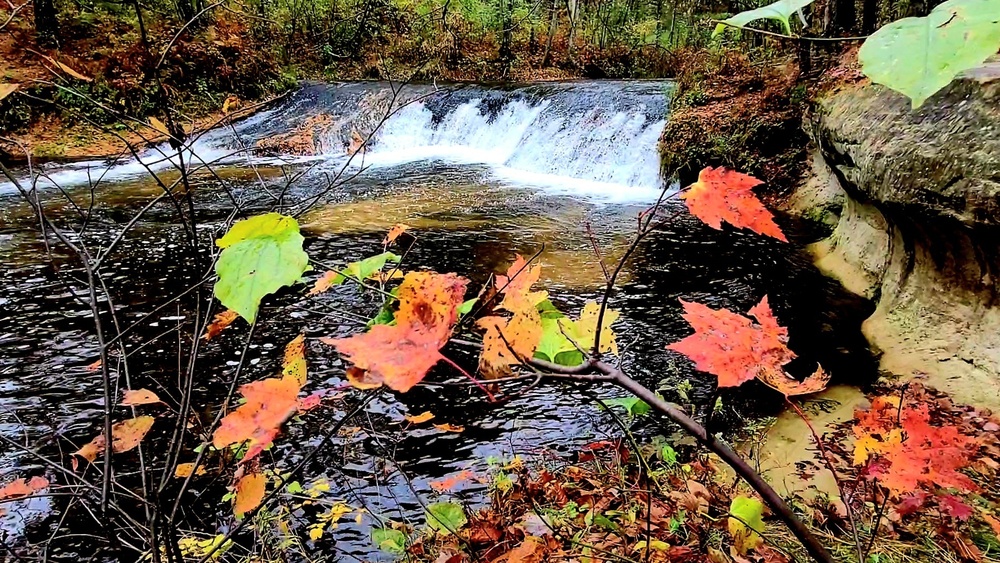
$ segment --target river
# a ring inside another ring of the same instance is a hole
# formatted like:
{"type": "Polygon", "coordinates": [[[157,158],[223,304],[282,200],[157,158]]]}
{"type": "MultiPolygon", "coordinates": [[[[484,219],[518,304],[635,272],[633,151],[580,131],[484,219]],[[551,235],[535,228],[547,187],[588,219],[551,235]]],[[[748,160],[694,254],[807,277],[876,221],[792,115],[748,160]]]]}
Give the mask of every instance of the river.
{"type": "MultiPolygon", "coordinates": [[[[381,251],[383,234],[395,223],[409,224],[417,242],[405,260],[410,267],[461,273],[480,288],[490,272],[503,271],[517,253],[541,255],[542,285],[561,309],[572,312],[600,294],[603,282],[587,227],[609,262],[622,253],[640,213],[663,188],[657,143],[669,111],[670,82],[599,81],[502,86],[472,85],[307,84],[280,104],[234,125],[204,133],[183,156],[186,163],[211,163],[215,172],[193,175],[201,235],[218,237],[235,201],[252,213],[279,201],[300,211],[308,254],[323,262],[343,264],[381,251]],[[287,154],[266,141],[306,129],[311,154],[287,154]],[[349,162],[344,153],[356,131],[375,131],[369,149],[349,162]],[[345,178],[330,189],[331,177],[345,178]]],[[[767,294],[779,319],[790,328],[803,373],[820,362],[840,380],[864,380],[874,372],[858,328],[868,309],[817,273],[802,248],[812,234],[780,217],[792,244],[731,230],[716,231],[683,214],[647,240],[630,263],[612,305],[623,312],[617,328],[626,371],[677,400],[676,385],[690,379],[695,401],[707,398],[706,377],[664,346],[688,334],[677,298],[745,311],[767,294]]],[[[574,389],[544,386],[499,406],[489,406],[476,391],[428,386],[403,396],[381,395],[353,425],[357,429],[309,464],[308,476],[327,476],[333,488],[327,497],[397,519],[420,517],[418,498],[438,499],[429,482],[467,470],[485,476],[488,457],[565,456],[617,432],[607,415],[574,389]],[[462,433],[404,426],[403,414],[432,410],[439,421],[464,426],[462,433]]],[[[0,188],[0,433],[35,446],[68,466],[68,453],[101,431],[100,375],[88,368],[97,358],[92,320],[73,266],[53,273],[33,215],[8,183],[0,188]]],[[[101,267],[121,324],[136,325],[126,343],[132,386],[148,386],[169,396],[178,378],[177,327],[189,323],[192,311],[174,305],[146,316],[200,276],[171,204],[153,204],[101,267]]],[[[128,220],[161,193],[146,167],[171,180],[177,156],[162,147],[111,167],[100,161],[46,166],[37,186],[50,216],[64,224],[87,225],[78,238],[94,249],[108,244],[128,220]]],[[[343,361],[314,337],[346,334],[359,329],[331,309],[373,314],[373,303],[351,287],[339,287],[307,306],[298,305],[305,285],[266,301],[246,359],[248,381],[273,375],[284,343],[300,332],[307,335],[311,390],[343,388],[343,361]]],[[[236,367],[248,328],[240,322],[203,348],[196,391],[207,416],[222,382],[236,367]]],[[[30,542],[47,541],[65,504],[57,497],[34,500],[0,517],[0,527],[30,542]]],[[[317,439],[315,430],[342,414],[332,407],[314,412],[289,428],[269,455],[286,463],[317,439]]],[[[367,560],[376,557],[369,539],[371,517],[345,523],[314,546],[367,560]]],[[[191,510],[208,510],[205,523],[187,513],[186,525],[203,530],[228,525],[218,483],[206,485],[191,510]]],[[[30,456],[9,448],[0,450],[0,475],[38,474],[42,467],[30,456]]],[[[443,496],[477,505],[485,502],[486,485],[471,479],[443,496]]],[[[739,412],[767,412],[756,391],[732,399],[739,412]]],[[[52,546],[58,553],[83,555],[89,548],[86,539],[65,539],[52,546]]],[[[70,521],[59,534],[94,531],[70,521]]],[[[63,249],[53,245],[56,261],[71,264],[63,249]]],[[[647,424],[642,433],[661,432],[647,424]]]]}

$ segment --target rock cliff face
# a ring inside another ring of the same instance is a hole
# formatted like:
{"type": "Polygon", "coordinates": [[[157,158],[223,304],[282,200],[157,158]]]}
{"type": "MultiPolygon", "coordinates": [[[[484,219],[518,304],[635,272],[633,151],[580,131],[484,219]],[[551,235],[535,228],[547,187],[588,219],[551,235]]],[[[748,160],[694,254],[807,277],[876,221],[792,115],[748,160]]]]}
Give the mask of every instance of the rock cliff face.
{"type": "Polygon", "coordinates": [[[913,112],[906,97],[872,84],[852,86],[823,97],[805,125],[816,145],[812,176],[792,197],[792,207],[801,214],[833,226],[833,235],[813,246],[819,268],[842,281],[845,287],[876,302],[876,312],[862,325],[865,335],[880,354],[883,370],[905,377],[918,377],[962,401],[1000,411],[1000,304],[997,281],[1000,272],[1000,64],[989,65],[956,82],[913,112]]]}

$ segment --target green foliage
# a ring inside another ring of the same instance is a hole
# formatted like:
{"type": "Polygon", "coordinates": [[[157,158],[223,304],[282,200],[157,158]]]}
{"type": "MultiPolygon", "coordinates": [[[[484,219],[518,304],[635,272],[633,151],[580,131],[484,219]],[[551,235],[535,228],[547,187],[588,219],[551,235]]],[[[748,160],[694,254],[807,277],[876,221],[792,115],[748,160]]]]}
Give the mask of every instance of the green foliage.
{"type": "Polygon", "coordinates": [[[765,530],[763,519],[764,505],[756,498],[737,496],[732,501],[729,513],[737,518],[730,518],[728,522],[729,531],[733,535],[737,549],[742,553],[746,553],[747,549],[752,549],[764,541],[761,536],[765,530]]]}
{"type": "Polygon", "coordinates": [[[1000,3],[995,0],[950,0],[935,8],[927,17],[902,19],[885,26],[866,40],[858,55],[864,74],[876,82],[904,94],[910,98],[914,109],[918,108],[932,95],[946,86],[961,72],[980,65],[1000,48],[1000,3]]]}
{"type": "Polygon", "coordinates": [[[380,550],[394,555],[401,556],[405,553],[406,547],[406,536],[399,530],[388,528],[380,528],[372,531],[372,541],[377,545],[380,550]]]}
{"type": "Polygon", "coordinates": [[[427,505],[426,514],[425,513],[427,524],[431,529],[447,534],[455,532],[462,528],[467,522],[467,518],[462,507],[456,503],[444,502],[427,505]]]}
{"type": "Polygon", "coordinates": [[[295,283],[305,271],[308,265],[308,257],[302,248],[303,240],[296,219],[276,213],[268,213],[237,222],[226,235],[215,242],[223,250],[216,264],[216,269],[219,279],[215,286],[215,294],[224,306],[234,310],[250,323],[254,322],[261,299],[281,288],[295,283]]]}
{"type": "Polygon", "coordinates": [[[730,26],[743,27],[754,21],[762,19],[770,19],[779,21],[782,25],[785,34],[792,35],[789,18],[797,11],[812,3],[815,0],[779,0],[771,4],[752,10],[742,12],[725,20],[717,25],[713,34],[713,38],[721,34],[730,26]]]}
{"type": "Polygon", "coordinates": [[[380,254],[366,258],[360,261],[350,263],[343,269],[342,273],[337,275],[333,280],[331,284],[333,286],[338,285],[347,280],[344,274],[359,281],[363,281],[371,277],[384,268],[387,262],[400,263],[401,257],[391,252],[384,252],[380,254]]]}
{"type": "Polygon", "coordinates": [[[610,407],[622,407],[629,416],[636,417],[648,414],[651,410],[650,405],[641,399],[634,397],[627,397],[623,398],[607,399],[603,402],[610,407]]]}

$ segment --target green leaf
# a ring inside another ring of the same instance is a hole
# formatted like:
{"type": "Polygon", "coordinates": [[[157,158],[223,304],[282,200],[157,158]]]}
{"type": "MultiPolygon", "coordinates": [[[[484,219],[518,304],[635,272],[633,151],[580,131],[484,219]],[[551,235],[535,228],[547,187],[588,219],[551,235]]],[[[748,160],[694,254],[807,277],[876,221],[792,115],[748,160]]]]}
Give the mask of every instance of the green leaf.
{"type": "Polygon", "coordinates": [[[812,3],[815,0],[778,0],[778,1],[760,8],[739,13],[725,20],[717,25],[712,35],[713,39],[723,33],[727,27],[734,26],[742,28],[751,22],[761,19],[771,19],[780,21],[786,34],[791,35],[789,18],[797,11],[812,3]]]}
{"type": "Polygon", "coordinates": [[[763,543],[762,535],[766,529],[762,518],[764,507],[758,499],[742,496],[738,496],[731,501],[730,514],[738,518],[729,518],[728,523],[729,532],[733,536],[735,546],[740,554],[745,554],[749,550],[755,548],[763,543]]]}
{"type": "Polygon", "coordinates": [[[668,468],[675,466],[677,463],[677,453],[668,443],[667,445],[663,445],[659,452],[659,456],[660,458],[668,468]]]}
{"type": "Polygon", "coordinates": [[[433,529],[447,534],[458,530],[467,523],[467,519],[461,506],[455,503],[445,502],[439,502],[427,506],[426,517],[428,526],[433,529]]]}
{"type": "Polygon", "coordinates": [[[610,407],[623,407],[628,415],[633,416],[640,416],[648,414],[651,410],[650,405],[641,399],[634,397],[624,397],[626,398],[605,399],[604,403],[610,407]]]}
{"type": "Polygon", "coordinates": [[[545,299],[539,303],[536,307],[543,319],[556,319],[566,317],[563,313],[559,311],[549,299],[545,299]]]}
{"type": "Polygon", "coordinates": [[[397,300],[398,292],[398,286],[388,292],[394,297],[387,297],[379,311],[375,317],[368,321],[366,328],[370,328],[375,325],[383,324],[388,325],[394,325],[395,321],[393,307],[392,307],[397,300]]]}
{"type": "Polygon", "coordinates": [[[404,555],[406,548],[406,536],[401,531],[389,528],[379,528],[372,531],[372,540],[381,551],[396,555],[404,555]]]}
{"type": "Polygon", "coordinates": [[[217,246],[223,249],[215,268],[219,278],[213,291],[224,306],[235,311],[250,323],[254,322],[262,298],[299,280],[308,265],[308,257],[302,248],[303,240],[298,223],[294,218],[275,213],[268,213],[237,222],[224,236],[216,241],[217,246]]]}
{"type": "Polygon", "coordinates": [[[457,308],[457,312],[460,317],[469,314],[472,310],[475,305],[479,300],[479,297],[468,300],[464,302],[457,308]]]}
{"type": "Polygon", "coordinates": [[[873,81],[910,97],[913,110],[920,107],[928,98],[946,86],[960,73],[980,65],[1000,48],[1000,3],[995,0],[951,0],[938,6],[927,17],[902,19],[884,26],[866,40],[859,52],[863,73],[873,81]]]}
{"type": "Polygon", "coordinates": [[[542,335],[535,352],[535,357],[551,362],[557,363],[562,353],[576,352],[576,356],[561,358],[565,361],[580,358],[572,363],[563,363],[559,365],[579,365],[582,361],[582,355],[574,344],[565,336],[557,318],[543,316],[541,319],[542,335]]]}
{"type": "MultiPolygon", "coordinates": [[[[383,269],[386,263],[390,261],[399,264],[401,257],[391,252],[384,252],[380,254],[366,258],[360,261],[349,263],[343,270],[343,274],[361,281],[365,280],[383,269]]],[[[345,281],[344,275],[338,275],[334,280],[331,285],[339,285],[345,281]]]]}

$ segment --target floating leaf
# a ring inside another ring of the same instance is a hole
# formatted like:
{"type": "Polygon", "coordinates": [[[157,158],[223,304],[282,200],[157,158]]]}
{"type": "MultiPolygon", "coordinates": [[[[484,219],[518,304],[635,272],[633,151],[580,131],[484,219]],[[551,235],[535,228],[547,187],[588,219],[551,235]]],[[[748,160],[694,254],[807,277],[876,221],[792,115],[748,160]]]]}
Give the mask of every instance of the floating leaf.
{"type": "Polygon", "coordinates": [[[700,172],[698,182],[690,186],[681,196],[691,213],[711,227],[721,230],[723,220],[738,228],[743,228],[787,242],[779,227],[774,223],[772,214],[768,211],[752,191],[753,187],[763,183],[759,180],[753,177],[720,167],[715,168],[707,167],[700,172]]]}
{"type": "Polygon", "coordinates": [[[125,390],[123,393],[123,400],[121,401],[121,405],[126,406],[133,406],[162,403],[159,397],[153,392],[147,389],[141,389],[137,390],[125,390]]]}
{"type": "Polygon", "coordinates": [[[206,331],[202,338],[206,340],[211,340],[217,336],[234,321],[239,317],[239,313],[232,309],[228,309],[215,315],[212,322],[206,327],[206,331]]]}
{"type": "Polygon", "coordinates": [[[404,419],[412,424],[420,424],[428,421],[434,418],[436,416],[428,410],[418,415],[404,415],[404,419]]]}
{"type": "Polygon", "coordinates": [[[781,22],[785,34],[792,35],[789,18],[797,11],[812,3],[815,0],[778,0],[777,2],[752,10],[741,12],[717,25],[712,35],[713,39],[723,33],[728,28],[732,26],[741,28],[754,21],[762,19],[771,19],[781,22]]]}
{"type": "Polygon", "coordinates": [[[764,543],[761,535],[765,530],[763,519],[764,506],[758,499],[742,496],[738,496],[731,501],[730,514],[737,517],[728,519],[728,529],[734,540],[734,544],[737,550],[741,555],[745,555],[749,550],[755,549],[764,543]]]}
{"type": "Polygon", "coordinates": [[[451,491],[455,489],[459,483],[475,480],[477,475],[471,470],[463,470],[449,477],[439,480],[432,480],[428,483],[432,489],[439,493],[443,493],[451,491]]]}
{"type": "Polygon", "coordinates": [[[445,502],[439,502],[427,506],[426,515],[427,524],[430,528],[446,534],[455,532],[462,528],[467,522],[467,519],[461,506],[455,503],[445,502]]]}
{"type": "Polygon", "coordinates": [[[406,536],[401,531],[389,528],[379,528],[372,531],[372,540],[381,551],[396,555],[403,555],[406,550],[406,536]]]}
{"type": "Polygon", "coordinates": [[[261,472],[253,472],[244,475],[238,479],[235,484],[233,510],[237,517],[241,517],[245,514],[257,508],[260,504],[265,496],[267,479],[261,472]]]}
{"type": "MultiPolygon", "coordinates": [[[[462,303],[468,280],[454,274],[439,274],[427,272],[409,272],[398,288],[399,309],[395,316],[396,325],[374,325],[368,332],[341,339],[320,339],[325,343],[332,345],[352,362],[356,368],[370,372],[364,378],[366,385],[382,383],[399,392],[406,392],[425,377],[428,371],[441,359],[440,348],[446,344],[458,319],[457,307],[462,303]]],[[[361,379],[355,371],[352,383],[361,379]]]]}
{"type": "Polygon", "coordinates": [[[4,500],[22,498],[31,495],[48,487],[50,483],[45,477],[35,476],[26,481],[24,478],[20,478],[0,487],[0,500],[4,500]]]}
{"type": "MultiPolygon", "coordinates": [[[[152,416],[141,416],[116,423],[112,427],[112,452],[117,453],[127,452],[137,447],[156,421],[152,416]]],[[[99,454],[103,452],[106,446],[106,438],[102,433],[73,454],[93,462],[99,454]]]]}
{"type": "Polygon", "coordinates": [[[453,425],[449,423],[442,424],[435,424],[433,425],[436,429],[447,432],[459,433],[464,432],[465,428],[462,426],[457,425],[453,425]]]}
{"type": "Polygon", "coordinates": [[[219,280],[215,286],[215,294],[225,306],[236,311],[250,323],[254,323],[260,302],[265,296],[298,281],[308,266],[308,257],[302,248],[303,240],[298,223],[294,218],[275,213],[268,213],[237,222],[225,236],[216,241],[217,246],[223,250],[216,264],[219,280]]]}
{"type": "Polygon", "coordinates": [[[884,85],[909,97],[914,109],[918,108],[931,96],[946,86],[960,73],[979,66],[1000,49],[1000,3],[995,0],[951,0],[936,7],[928,16],[903,18],[884,26],[866,40],[858,54],[863,73],[874,82],[884,85]]]}

